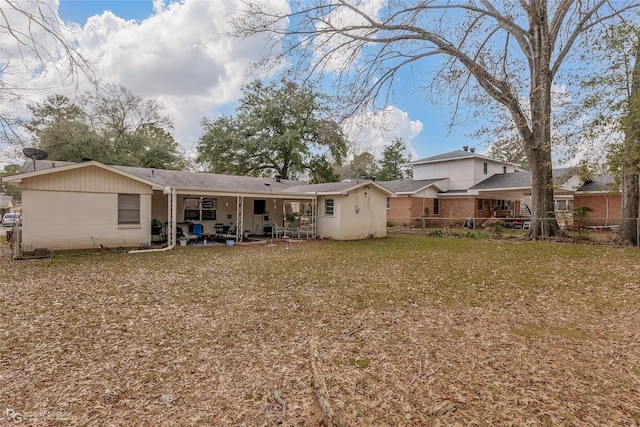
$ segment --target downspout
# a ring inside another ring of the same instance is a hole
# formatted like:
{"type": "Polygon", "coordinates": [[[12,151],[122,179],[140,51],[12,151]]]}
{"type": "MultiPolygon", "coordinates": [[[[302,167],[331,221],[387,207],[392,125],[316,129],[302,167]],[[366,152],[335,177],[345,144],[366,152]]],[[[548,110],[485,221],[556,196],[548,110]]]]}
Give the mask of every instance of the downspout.
{"type": "Polygon", "coordinates": [[[132,250],[127,253],[132,254],[154,252],[162,252],[170,250],[175,247],[176,235],[176,228],[174,224],[175,215],[177,211],[176,208],[176,189],[171,190],[168,186],[164,188],[163,193],[167,194],[168,198],[168,222],[171,226],[171,235],[168,246],[163,248],[153,249],[132,250]]]}

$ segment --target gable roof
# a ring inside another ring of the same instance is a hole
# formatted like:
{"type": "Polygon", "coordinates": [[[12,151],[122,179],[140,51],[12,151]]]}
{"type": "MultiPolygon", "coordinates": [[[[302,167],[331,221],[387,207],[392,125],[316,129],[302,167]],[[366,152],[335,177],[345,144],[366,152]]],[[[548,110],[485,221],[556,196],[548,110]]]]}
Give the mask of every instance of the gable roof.
{"type": "Polygon", "coordinates": [[[593,176],[591,179],[586,181],[581,187],[576,190],[576,192],[581,193],[596,192],[600,193],[605,192],[615,192],[620,189],[616,186],[616,181],[614,176],[610,174],[598,174],[593,176]]]}
{"type": "Polygon", "coordinates": [[[469,159],[476,158],[496,163],[513,165],[519,167],[520,165],[498,159],[493,158],[473,152],[464,150],[456,150],[450,152],[417,160],[410,163],[411,165],[415,165],[441,162],[464,159],[469,159]]]}
{"type": "Polygon", "coordinates": [[[335,195],[340,194],[347,194],[348,192],[364,186],[372,186],[384,193],[390,195],[394,193],[392,191],[379,184],[375,181],[365,180],[354,182],[350,180],[345,180],[340,182],[335,182],[315,184],[308,184],[292,186],[287,191],[288,193],[299,194],[335,195]]]}
{"type": "Polygon", "coordinates": [[[93,166],[100,167],[150,185],[157,190],[168,187],[182,191],[207,191],[264,194],[293,194],[310,196],[320,194],[345,194],[354,189],[367,185],[372,185],[388,195],[391,191],[372,181],[362,181],[356,182],[348,181],[319,184],[307,184],[302,181],[208,173],[123,166],[110,166],[94,161],[80,163],[45,161],[39,160],[34,171],[32,161],[25,162],[20,174],[9,177],[8,181],[19,182],[23,179],[35,176],[93,166]]]}
{"type": "Polygon", "coordinates": [[[198,190],[203,191],[210,190],[230,192],[257,193],[267,193],[272,192],[281,193],[292,186],[302,184],[300,181],[284,180],[277,180],[273,178],[266,178],[218,174],[198,172],[144,168],[123,166],[113,166],[117,169],[156,183],[160,186],[174,188],[180,190],[198,190]]]}
{"type": "Polygon", "coordinates": [[[414,194],[427,188],[433,186],[436,187],[437,191],[441,191],[441,189],[434,185],[436,183],[444,180],[447,178],[443,178],[439,179],[431,179],[417,180],[409,179],[403,180],[381,181],[376,181],[376,182],[397,194],[414,194]]]}
{"type": "Polygon", "coordinates": [[[14,201],[13,196],[5,195],[0,195],[0,209],[6,209],[11,208],[15,206],[15,202],[14,201]]]}
{"type": "MultiPolygon", "coordinates": [[[[37,164],[35,170],[26,164],[20,169],[28,171],[11,176],[3,177],[3,182],[11,182],[18,183],[25,179],[38,176],[51,174],[91,167],[95,167],[109,171],[143,183],[150,186],[154,189],[162,189],[163,187],[152,181],[146,180],[140,177],[131,174],[125,171],[119,170],[112,166],[106,165],[96,161],[89,161],[80,163],[44,161],[40,160],[37,164]]],[[[30,163],[35,164],[35,162],[25,162],[30,163]]]]}

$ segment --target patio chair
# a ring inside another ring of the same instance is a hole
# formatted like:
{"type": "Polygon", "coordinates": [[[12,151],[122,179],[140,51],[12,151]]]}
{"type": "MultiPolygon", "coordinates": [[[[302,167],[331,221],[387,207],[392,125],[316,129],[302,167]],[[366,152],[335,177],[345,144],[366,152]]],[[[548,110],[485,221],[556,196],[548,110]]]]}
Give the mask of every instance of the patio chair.
{"type": "Polygon", "coordinates": [[[203,238],[203,226],[204,225],[195,223],[191,225],[191,228],[190,232],[196,236],[197,240],[202,240],[203,238]]]}
{"type": "Polygon", "coordinates": [[[280,238],[289,237],[285,235],[287,231],[285,227],[277,225],[276,223],[272,223],[272,238],[280,238]]]}
{"type": "Polygon", "coordinates": [[[183,227],[177,226],[176,229],[176,236],[177,240],[185,239],[188,240],[197,240],[198,238],[195,234],[185,233],[182,228],[183,227]]]}
{"type": "Polygon", "coordinates": [[[313,238],[314,238],[315,234],[315,224],[313,223],[307,223],[309,224],[300,225],[297,230],[298,232],[298,238],[302,238],[303,233],[306,239],[313,238]]]}

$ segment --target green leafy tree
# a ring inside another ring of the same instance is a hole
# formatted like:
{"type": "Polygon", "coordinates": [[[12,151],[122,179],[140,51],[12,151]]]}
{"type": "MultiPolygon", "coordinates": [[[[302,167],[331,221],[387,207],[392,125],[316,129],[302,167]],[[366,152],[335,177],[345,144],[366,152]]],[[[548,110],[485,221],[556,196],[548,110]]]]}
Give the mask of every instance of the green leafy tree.
{"type": "Polygon", "coordinates": [[[41,103],[29,106],[32,117],[23,124],[38,142],[38,147],[46,151],[52,160],[69,161],[77,162],[89,158],[108,164],[159,168],[164,169],[180,169],[184,167],[184,161],[178,150],[178,145],[171,133],[173,126],[169,118],[161,114],[161,107],[156,101],[144,99],[121,86],[106,85],[100,92],[90,92],[81,97],[78,103],[71,102],[67,97],[60,95],[51,96],[41,103]]]}
{"type": "Polygon", "coordinates": [[[109,156],[107,148],[97,133],[91,130],[88,118],[80,106],[71,102],[65,95],[52,95],[40,104],[28,105],[32,118],[24,123],[24,127],[33,135],[39,148],[47,152],[50,159],[64,161],[80,161],[84,158],[92,158],[111,164],[113,159],[109,156]]]}
{"type": "MultiPolygon", "coordinates": [[[[305,75],[320,72],[334,76],[347,110],[367,108],[376,100],[387,100],[399,73],[430,58],[440,59],[441,68],[433,73],[443,89],[451,92],[455,111],[463,104],[479,106],[485,112],[504,108],[511,116],[513,125],[519,134],[532,176],[532,221],[527,236],[532,239],[560,233],[554,210],[552,166],[552,88],[566,68],[578,64],[577,58],[583,51],[581,43],[601,25],[627,15],[640,5],[637,1],[571,0],[532,0],[526,1],[500,0],[456,1],[396,0],[375,8],[368,2],[322,0],[307,2],[293,2],[290,9],[279,11],[259,0],[247,0],[246,15],[234,21],[237,34],[243,36],[267,33],[275,45],[270,54],[277,50],[283,54],[272,56],[276,63],[294,58],[296,69],[305,75]]],[[[433,80],[423,86],[434,85],[433,80]]]]}
{"type": "Polygon", "coordinates": [[[592,146],[591,153],[597,155],[605,154],[610,170],[616,177],[621,189],[622,203],[620,227],[618,229],[617,239],[620,243],[637,244],[637,225],[640,200],[640,33],[639,27],[625,23],[605,28],[600,36],[594,43],[594,59],[606,63],[606,70],[595,69],[591,76],[583,82],[583,89],[588,94],[576,109],[585,124],[580,134],[581,140],[592,146]],[[602,147],[602,140],[609,141],[602,147]]]}
{"type": "Polygon", "coordinates": [[[638,216],[640,201],[640,187],[639,183],[640,175],[640,37],[640,33],[636,31],[635,62],[632,74],[632,83],[625,115],[622,120],[622,124],[625,134],[622,149],[621,171],[622,193],[621,222],[618,231],[617,239],[621,242],[638,245],[637,237],[638,223],[638,216]]]}
{"type": "Polygon", "coordinates": [[[15,175],[20,171],[20,166],[14,164],[4,165],[4,169],[0,173],[0,195],[6,195],[13,196],[15,200],[20,200],[21,196],[21,192],[19,188],[2,182],[2,178],[5,176],[10,176],[15,175]]]}
{"type": "Polygon", "coordinates": [[[93,92],[87,92],[81,99],[81,103],[90,121],[91,128],[100,135],[113,164],[171,169],[182,169],[185,163],[178,150],[179,146],[172,136],[173,123],[169,117],[162,112],[162,107],[158,101],[153,99],[146,99],[122,86],[107,84],[93,92]]]}
{"type": "Polygon", "coordinates": [[[324,97],[309,86],[289,82],[265,84],[257,81],[243,87],[242,97],[235,116],[224,116],[215,120],[204,119],[202,123],[204,131],[198,143],[198,160],[209,172],[256,176],[270,176],[278,175],[284,179],[309,178],[315,182],[334,181],[337,177],[329,165],[341,163],[347,152],[347,142],[338,124],[332,120],[324,97]]]}
{"type": "Polygon", "coordinates": [[[372,153],[366,151],[359,154],[355,154],[350,162],[338,168],[337,174],[339,175],[341,179],[348,179],[360,177],[366,177],[375,176],[378,171],[378,166],[376,158],[372,153]]]}
{"type": "Polygon", "coordinates": [[[409,165],[411,158],[411,154],[406,154],[407,150],[406,144],[404,142],[401,138],[397,138],[390,144],[385,146],[382,153],[382,158],[379,163],[381,167],[377,175],[377,179],[383,181],[388,181],[402,179],[413,176],[409,165]]]}

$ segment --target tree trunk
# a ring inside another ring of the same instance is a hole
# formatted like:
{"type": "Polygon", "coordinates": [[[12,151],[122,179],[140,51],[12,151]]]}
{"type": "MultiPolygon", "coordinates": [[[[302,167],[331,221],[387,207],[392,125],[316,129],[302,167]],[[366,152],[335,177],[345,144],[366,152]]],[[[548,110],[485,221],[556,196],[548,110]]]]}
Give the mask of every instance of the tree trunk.
{"type": "Polygon", "coordinates": [[[532,219],[530,228],[527,234],[527,238],[532,239],[543,238],[556,235],[560,232],[555,216],[553,178],[551,150],[551,96],[552,74],[550,68],[550,60],[552,47],[549,35],[547,5],[545,0],[531,1],[530,25],[531,41],[532,48],[530,92],[531,128],[529,132],[524,126],[519,126],[523,140],[531,174],[532,219]]]}
{"type": "Polygon", "coordinates": [[[632,83],[625,127],[625,135],[622,164],[622,193],[621,220],[617,236],[618,243],[638,245],[637,237],[638,233],[638,221],[640,198],[640,190],[638,168],[638,160],[640,156],[640,126],[639,122],[640,108],[640,64],[640,39],[636,45],[636,55],[632,78],[632,83]]]}
{"type": "Polygon", "coordinates": [[[532,239],[543,238],[558,235],[560,231],[555,215],[555,210],[553,194],[553,182],[551,162],[551,152],[548,144],[538,145],[533,142],[526,145],[539,146],[527,149],[527,154],[531,171],[532,183],[531,187],[532,207],[532,216],[531,225],[526,237],[532,239]]]}
{"type": "Polygon", "coordinates": [[[638,223],[638,216],[640,197],[639,175],[630,169],[633,167],[635,169],[638,165],[627,165],[628,161],[625,159],[623,167],[622,186],[622,196],[621,219],[620,225],[618,230],[617,239],[618,243],[637,245],[638,223]]]}

